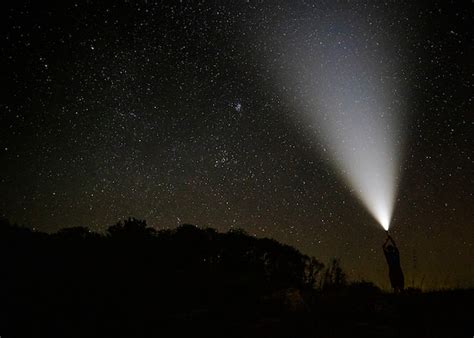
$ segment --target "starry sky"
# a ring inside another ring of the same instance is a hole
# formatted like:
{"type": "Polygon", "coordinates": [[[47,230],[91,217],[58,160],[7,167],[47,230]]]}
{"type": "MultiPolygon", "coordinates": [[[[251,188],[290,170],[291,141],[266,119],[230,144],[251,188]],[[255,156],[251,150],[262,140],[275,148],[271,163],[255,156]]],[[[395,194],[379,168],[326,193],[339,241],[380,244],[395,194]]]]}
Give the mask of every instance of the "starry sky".
{"type": "Polygon", "coordinates": [[[183,1],[172,3],[145,1],[85,1],[56,3],[25,1],[2,2],[1,18],[2,98],[0,105],[0,215],[11,220],[46,232],[69,226],[88,226],[98,232],[128,215],[144,219],[158,229],[190,223],[223,231],[239,227],[256,236],[275,238],[325,262],[336,255],[352,279],[366,279],[388,289],[387,271],[381,247],[386,234],[330,164],[330,155],[316,138],[309,138],[290,85],[281,74],[290,72],[293,65],[304,65],[307,57],[290,49],[293,36],[310,36],[309,44],[338,39],[340,26],[349,31],[352,23],[343,21],[348,12],[370,26],[366,37],[371,47],[378,40],[391,51],[380,61],[394,65],[403,85],[403,125],[399,183],[391,231],[400,249],[407,286],[430,288],[474,286],[474,258],[472,75],[472,4],[455,1],[425,4],[415,2],[251,1],[183,1]],[[314,30],[314,20],[325,20],[327,30],[314,30]]]}

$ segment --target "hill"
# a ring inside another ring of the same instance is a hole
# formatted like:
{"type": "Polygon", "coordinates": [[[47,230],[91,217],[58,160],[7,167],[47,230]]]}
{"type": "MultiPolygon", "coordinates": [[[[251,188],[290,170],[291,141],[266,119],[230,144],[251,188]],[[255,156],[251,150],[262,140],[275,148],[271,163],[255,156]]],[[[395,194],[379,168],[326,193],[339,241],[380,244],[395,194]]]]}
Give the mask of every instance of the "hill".
{"type": "Polygon", "coordinates": [[[326,267],[315,258],[304,255],[294,248],[269,239],[255,238],[240,230],[220,233],[213,229],[201,229],[192,225],[183,225],[173,230],[157,231],[147,226],[146,222],[130,218],[112,226],[102,235],[83,227],[63,229],[53,234],[36,232],[1,221],[0,227],[0,256],[2,276],[0,283],[0,334],[4,337],[153,337],[157,336],[230,337],[459,337],[472,335],[471,321],[473,314],[474,294],[472,290],[457,290],[423,293],[414,290],[398,295],[384,293],[370,283],[348,283],[336,259],[326,267]]]}

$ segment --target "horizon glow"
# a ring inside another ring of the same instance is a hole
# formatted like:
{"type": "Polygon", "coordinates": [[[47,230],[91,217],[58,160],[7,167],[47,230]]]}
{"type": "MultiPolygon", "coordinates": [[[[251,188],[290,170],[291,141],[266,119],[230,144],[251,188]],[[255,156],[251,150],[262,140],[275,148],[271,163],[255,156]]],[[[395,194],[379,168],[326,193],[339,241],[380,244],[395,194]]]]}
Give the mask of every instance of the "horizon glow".
{"type": "Polygon", "coordinates": [[[292,34],[286,33],[285,48],[282,59],[284,67],[280,66],[278,73],[286,83],[290,84],[289,98],[295,105],[299,113],[295,120],[304,123],[310,137],[317,141],[340,176],[374,218],[385,230],[389,229],[396,198],[401,152],[400,130],[403,105],[401,97],[400,75],[397,69],[395,53],[389,48],[391,40],[378,38],[378,33],[371,32],[365,21],[348,13],[332,17],[328,16],[318,21],[317,26],[307,26],[305,30],[293,30],[292,34]]]}

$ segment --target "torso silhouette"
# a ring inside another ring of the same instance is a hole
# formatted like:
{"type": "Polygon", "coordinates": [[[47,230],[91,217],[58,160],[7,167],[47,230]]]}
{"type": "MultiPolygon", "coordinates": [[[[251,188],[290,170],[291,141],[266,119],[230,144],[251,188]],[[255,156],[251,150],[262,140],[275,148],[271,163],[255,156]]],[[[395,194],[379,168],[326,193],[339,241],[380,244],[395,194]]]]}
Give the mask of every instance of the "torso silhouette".
{"type": "Polygon", "coordinates": [[[389,246],[385,251],[384,249],[385,256],[388,264],[390,268],[396,268],[397,266],[400,267],[400,263],[399,252],[397,248],[392,246],[389,246]]]}
{"type": "MultiPolygon", "coordinates": [[[[390,244],[386,246],[387,242],[383,247],[385,256],[389,267],[389,275],[392,288],[397,292],[403,290],[404,286],[404,278],[400,263],[400,259],[399,252],[398,248],[394,245],[390,244]]],[[[393,240],[390,239],[392,242],[394,244],[393,240]]]]}

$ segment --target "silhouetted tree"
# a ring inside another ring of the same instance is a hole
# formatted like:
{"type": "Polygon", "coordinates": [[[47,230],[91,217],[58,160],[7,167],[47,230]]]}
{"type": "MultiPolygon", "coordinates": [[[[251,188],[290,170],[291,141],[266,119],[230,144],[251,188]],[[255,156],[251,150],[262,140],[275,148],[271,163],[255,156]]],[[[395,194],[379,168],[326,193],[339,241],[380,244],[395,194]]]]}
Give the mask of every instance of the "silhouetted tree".
{"type": "Polygon", "coordinates": [[[79,226],[77,227],[72,227],[60,229],[56,234],[57,237],[63,239],[72,239],[76,240],[89,238],[90,237],[94,237],[96,234],[86,227],[79,226]]]}
{"type": "Polygon", "coordinates": [[[312,288],[317,286],[317,283],[320,278],[320,274],[324,267],[324,264],[320,262],[314,257],[306,257],[305,276],[305,281],[306,285],[312,288]]]}
{"type": "Polygon", "coordinates": [[[322,282],[321,289],[337,289],[343,287],[347,285],[347,277],[340,265],[340,260],[333,258],[326,269],[323,277],[322,282]]]}
{"type": "Polygon", "coordinates": [[[127,239],[140,239],[149,238],[153,236],[156,232],[153,228],[147,227],[147,224],[145,220],[141,220],[131,217],[127,219],[119,222],[114,225],[110,226],[107,230],[107,234],[114,238],[127,239]]]}

